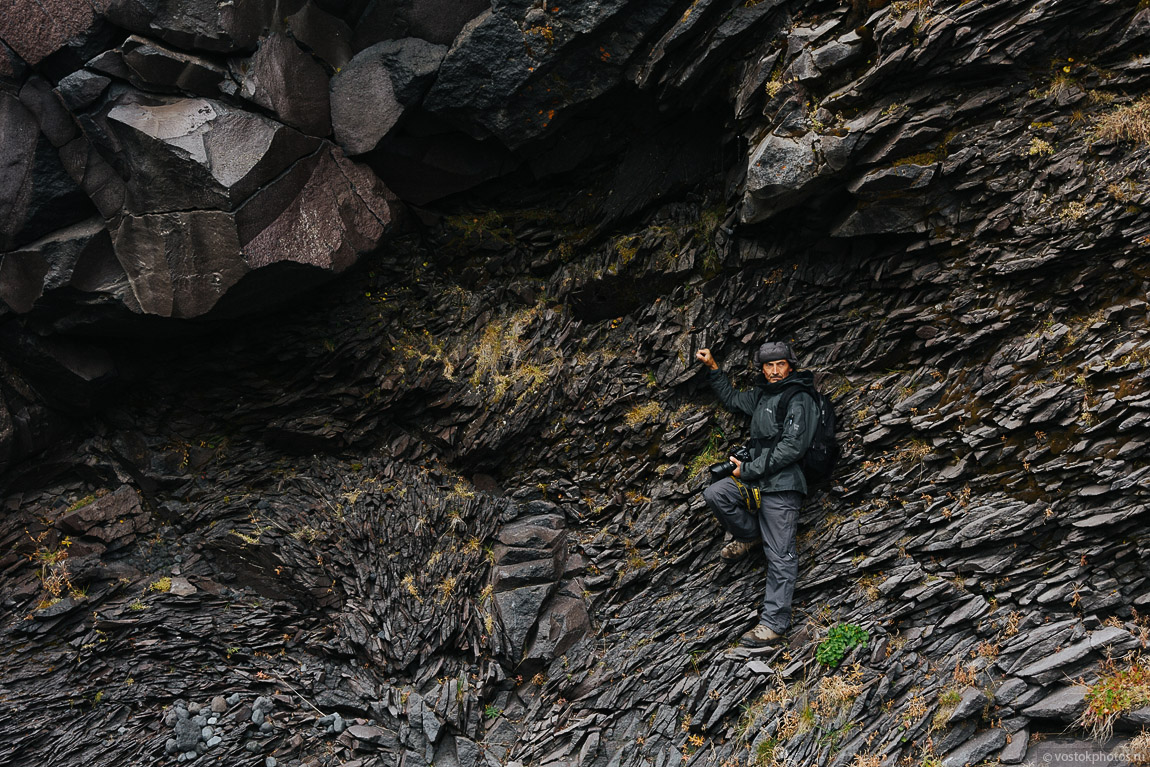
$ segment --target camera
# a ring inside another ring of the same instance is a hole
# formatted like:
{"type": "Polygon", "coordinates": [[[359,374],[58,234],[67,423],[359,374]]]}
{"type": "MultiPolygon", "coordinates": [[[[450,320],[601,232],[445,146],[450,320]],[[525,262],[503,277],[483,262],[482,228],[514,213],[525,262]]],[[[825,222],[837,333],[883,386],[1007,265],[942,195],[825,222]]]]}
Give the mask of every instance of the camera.
{"type": "MultiPolygon", "coordinates": [[[[718,481],[733,474],[736,467],[729,459],[713,464],[708,469],[712,482],[718,481]]],[[[750,448],[746,446],[742,446],[730,453],[741,462],[746,462],[752,460],[753,456],[750,448]]]]}

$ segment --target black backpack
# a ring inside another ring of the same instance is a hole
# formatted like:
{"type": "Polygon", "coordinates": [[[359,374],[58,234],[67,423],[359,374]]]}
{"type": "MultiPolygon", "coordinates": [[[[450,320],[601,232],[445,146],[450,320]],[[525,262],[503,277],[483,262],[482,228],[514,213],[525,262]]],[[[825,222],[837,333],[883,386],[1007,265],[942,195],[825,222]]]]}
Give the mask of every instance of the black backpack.
{"type": "Polygon", "coordinates": [[[792,387],[782,394],[776,413],[779,431],[781,435],[791,399],[803,390],[814,398],[818,413],[816,428],[809,448],[800,461],[799,465],[809,486],[814,487],[829,481],[841,455],[841,449],[836,438],[836,417],[832,402],[828,397],[814,389],[801,389],[792,387]]]}

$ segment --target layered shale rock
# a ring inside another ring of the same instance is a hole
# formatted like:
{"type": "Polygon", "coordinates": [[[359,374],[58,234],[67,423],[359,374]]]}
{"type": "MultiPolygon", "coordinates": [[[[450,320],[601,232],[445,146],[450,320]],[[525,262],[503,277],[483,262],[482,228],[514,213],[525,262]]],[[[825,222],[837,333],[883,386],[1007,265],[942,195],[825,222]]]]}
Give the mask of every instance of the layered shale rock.
{"type": "Polygon", "coordinates": [[[1012,763],[1116,748],[1136,757],[1146,700],[1114,713],[1115,741],[1081,729],[1098,686],[1138,660],[1149,635],[1146,537],[1150,227],[1146,206],[1150,11],[1130,4],[701,2],[293,4],[195,7],[111,2],[29,29],[37,10],[4,25],[2,205],[0,447],[4,500],[0,540],[0,759],[15,763],[571,765],[1012,763]],[[762,557],[723,563],[719,530],[701,501],[704,468],[743,440],[746,424],[716,407],[693,353],[707,345],[742,387],[756,380],[747,356],[763,337],[790,339],[837,409],[845,455],[832,483],[809,497],[801,518],[795,622],[782,647],[751,654],[736,642],[755,621],[764,577],[762,557]],[[230,316],[272,303],[326,272],[345,275],[282,310],[176,337],[176,319],[230,316]],[[834,665],[818,647],[842,623],[866,632],[834,665]],[[417,208],[405,233],[395,190],[417,208]],[[125,324],[122,308],[169,321],[125,324]],[[161,334],[123,346],[117,333],[161,334]]]}

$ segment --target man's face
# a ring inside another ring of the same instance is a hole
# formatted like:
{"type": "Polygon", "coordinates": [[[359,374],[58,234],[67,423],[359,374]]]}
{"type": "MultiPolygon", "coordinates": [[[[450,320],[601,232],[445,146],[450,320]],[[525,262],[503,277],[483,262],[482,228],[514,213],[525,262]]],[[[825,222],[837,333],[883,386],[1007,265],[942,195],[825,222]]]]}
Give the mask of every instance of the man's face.
{"type": "Polygon", "coordinates": [[[790,364],[787,360],[776,360],[762,363],[762,370],[764,375],[768,382],[773,383],[783,380],[792,372],[792,368],[790,364]]]}

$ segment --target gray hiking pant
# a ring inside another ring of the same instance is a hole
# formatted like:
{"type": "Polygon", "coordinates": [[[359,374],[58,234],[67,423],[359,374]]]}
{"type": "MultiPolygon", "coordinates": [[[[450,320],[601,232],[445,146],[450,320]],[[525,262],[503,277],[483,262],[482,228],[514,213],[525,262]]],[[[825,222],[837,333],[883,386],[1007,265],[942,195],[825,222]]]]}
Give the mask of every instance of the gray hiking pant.
{"type": "Polygon", "coordinates": [[[796,533],[798,516],[803,497],[801,493],[794,491],[761,494],[761,509],[757,515],[747,511],[734,479],[727,477],[703,490],[703,497],[723,528],[739,541],[755,541],[761,539],[767,562],[767,573],[764,600],[759,621],[778,633],[784,633],[790,627],[793,593],[797,577],[796,533]]]}

